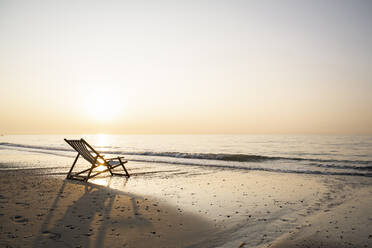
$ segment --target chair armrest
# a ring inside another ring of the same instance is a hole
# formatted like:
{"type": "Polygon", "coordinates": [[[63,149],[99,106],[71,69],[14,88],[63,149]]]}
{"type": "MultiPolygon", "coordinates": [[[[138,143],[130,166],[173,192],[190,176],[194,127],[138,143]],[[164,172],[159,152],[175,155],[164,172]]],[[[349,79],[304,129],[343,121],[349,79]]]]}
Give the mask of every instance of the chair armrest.
{"type": "Polygon", "coordinates": [[[120,159],[125,158],[126,157],[120,156],[117,157],[109,158],[105,159],[108,160],[113,160],[121,158],[120,159]]]}

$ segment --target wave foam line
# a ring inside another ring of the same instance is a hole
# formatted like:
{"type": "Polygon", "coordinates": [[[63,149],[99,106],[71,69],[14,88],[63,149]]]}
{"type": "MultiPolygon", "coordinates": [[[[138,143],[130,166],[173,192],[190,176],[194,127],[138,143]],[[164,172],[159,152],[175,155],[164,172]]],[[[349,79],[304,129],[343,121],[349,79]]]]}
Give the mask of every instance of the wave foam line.
{"type": "MultiPolygon", "coordinates": [[[[300,158],[294,157],[266,156],[261,155],[239,154],[217,153],[194,153],[172,152],[135,152],[105,151],[104,154],[119,155],[126,155],[145,156],[160,157],[177,158],[190,159],[213,160],[221,161],[242,162],[262,162],[276,160],[303,161],[315,162],[322,163],[351,163],[356,164],[371,165],[371,166],[350,166],[349,170],[350,169],[358,169],[358,168],[367,170],[372,168],[372,161],[354,160],[345,160],[323,159],[300,158]]],[[[37,146],[11,143],[3,142],[0,146],[4,146],[25,149],[32,149],[41,150],[71,152],[75,150],[67,148],[55,147],[37,146]]],[[[338,166],[334,166],[335,169],[338,166]]]]}
{"type": "Polygon", "coordinates": [[[282,169],[270,168],[254,167],[250,167],[231,165],[224,165],[210,164],[206,165],[204,164],[192,163],[172,161],[161,161],[141,159],[129,159],[129,161],[138,162],[146,162],[157,163],[177,165],[190,166],[209,168],[222,169],[240,170],[247,171],[260,171],[273,172],[282,173],[301,174],[322,175],[326,175],[349,176],[355,176],[372,177],[372,173],[347,172],[336,172],[324,171],[302,170],[292,170],[282,169]]]}

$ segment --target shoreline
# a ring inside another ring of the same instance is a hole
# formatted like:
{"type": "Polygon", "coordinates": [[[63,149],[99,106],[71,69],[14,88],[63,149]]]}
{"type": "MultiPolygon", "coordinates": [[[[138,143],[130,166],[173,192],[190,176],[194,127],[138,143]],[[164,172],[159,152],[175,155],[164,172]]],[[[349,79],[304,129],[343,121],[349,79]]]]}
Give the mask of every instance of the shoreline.
{"type": "Polygon", "coordinates": [[[367,237],[368,230],[372,230],[372,216],[364,216],[372,214],[368,209],[372,198],[372,183],[370,178],[347,176],[321,176],[253,171],[245,172],[162,164],[142,163],[131,162],[130,168],[135,175],[128,180],[121,177],[101,177],[86,183],[64,180],[64,176],[42,174],[46,172],[36,170],[0,171],[0,202],[2,207],[0,211],[1,228],[0,233],[0,245],[18,247],[25,245],[43,247],[51,245],[59,247],[79,247],[109,245],[113,247],[274,247],[319,247],[363,247],[372,245],[372,238],[367,237]],[[350,224],[355,229],[344,235],[340,243],[340,232],[347,233],[350,224]],[[345,223],[344,211],[352,211],[345,223]],[[332,234],[327,237],[321,235],[327,231],[332,234]]]}

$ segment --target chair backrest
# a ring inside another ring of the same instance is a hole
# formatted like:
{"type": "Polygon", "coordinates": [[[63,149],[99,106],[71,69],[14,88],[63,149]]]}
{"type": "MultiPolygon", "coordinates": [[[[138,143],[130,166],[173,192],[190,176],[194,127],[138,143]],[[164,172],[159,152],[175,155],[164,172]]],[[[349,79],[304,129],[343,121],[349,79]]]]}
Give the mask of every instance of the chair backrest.
{"type": "Polygon", "coordinates": [[[92,164],[94,164],[96,161],[96,157],[99,156],[99,153],[92,148],[84,139],[76,140],[71,140],[63,139],[72,147],[85,159],[92,164]]]}

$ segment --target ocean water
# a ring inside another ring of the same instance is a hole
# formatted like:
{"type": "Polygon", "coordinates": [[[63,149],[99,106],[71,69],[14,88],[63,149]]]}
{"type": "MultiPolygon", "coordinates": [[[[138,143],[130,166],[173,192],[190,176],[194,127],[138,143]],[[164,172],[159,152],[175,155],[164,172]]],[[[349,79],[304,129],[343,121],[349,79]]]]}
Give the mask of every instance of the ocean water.
{"type": "Polygon", "coordinates": [[[57,168],[71,165],[65,161],[67,157],[70,161],[76,154],[63,138],[74,139],[84,138],[97,150],[110,155],[123,155],[130,161],[147,162],[169,164],[174,164],[182,166],[194,166],[228,170],[239,170],[243,171],[256,170],[286,173],[343,175],[372,176],[372,136],[350,136],[284,135],[104,135],[10,135],[0,136],[0,169],[12,169],[40,167],[57,168]],[[51,162],[43,163],[34,160],[41,154],[51,162]]]}

